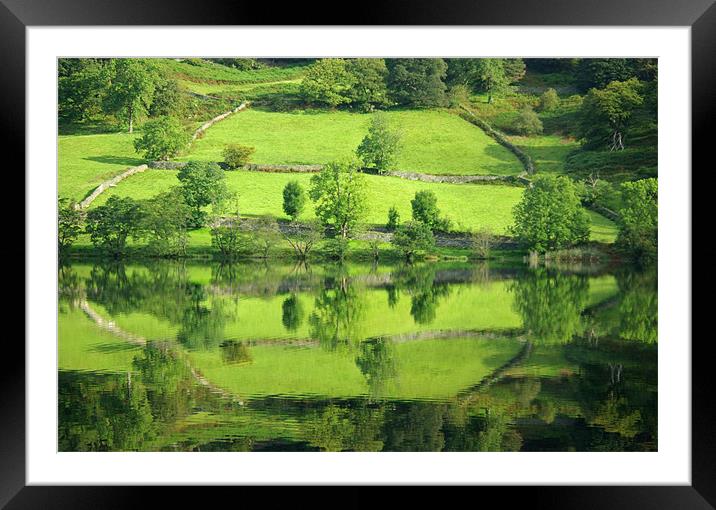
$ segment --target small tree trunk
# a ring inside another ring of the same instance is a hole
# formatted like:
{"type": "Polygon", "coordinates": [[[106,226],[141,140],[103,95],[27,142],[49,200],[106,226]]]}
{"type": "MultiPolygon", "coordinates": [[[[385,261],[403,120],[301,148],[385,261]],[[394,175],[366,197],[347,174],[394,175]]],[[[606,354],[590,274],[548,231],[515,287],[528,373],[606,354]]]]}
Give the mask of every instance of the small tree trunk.
{"type": "Polygon", "coordinates": [[[133,132],[133,108],[130,106],[128,110],[128,117],[129,133],[132,134],[133,132]]]}
{"type": "Polygon", "coordinates": [[[616,150],[624,150],[624,146],[621,132],[619,130],[615,130],[612,136],[612,142],[610,146],[610,152],[616,150]]]}

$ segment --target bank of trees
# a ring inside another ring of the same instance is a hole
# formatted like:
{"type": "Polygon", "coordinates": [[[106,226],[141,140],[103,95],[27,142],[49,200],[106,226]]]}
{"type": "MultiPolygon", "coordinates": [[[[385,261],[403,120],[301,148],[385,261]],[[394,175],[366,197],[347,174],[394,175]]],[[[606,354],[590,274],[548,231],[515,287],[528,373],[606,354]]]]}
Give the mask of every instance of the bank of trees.
{"type": "Polygon", "coordinates": [[[525,63],[520,59],[478,59],[460,58],[454,59],[426,58],[358,59],[327,58],[318,60],[309,67],[301,86],[301,95],[307,104],[331,108],[345,106],[363,111],[370,111],[394,105],[419,108],[447,106],[450,102],[449,88],[463,86],[469,91],[486,92],[490,103],[494,96],[505,93],[511,85],[521,80],[525,73],[525,63]]]}

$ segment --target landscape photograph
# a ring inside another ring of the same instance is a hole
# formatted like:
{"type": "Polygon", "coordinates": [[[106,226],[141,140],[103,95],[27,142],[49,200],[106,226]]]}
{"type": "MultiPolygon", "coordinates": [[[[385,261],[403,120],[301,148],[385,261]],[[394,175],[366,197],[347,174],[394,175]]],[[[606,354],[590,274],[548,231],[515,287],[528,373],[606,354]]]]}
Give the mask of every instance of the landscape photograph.
{"type": "Polygon", "coordinates": [[[373,452],[658,451],[658,282],[658,59],[648,58],[221,58],[192,56],[172,58],[61,58],[57,59],[58,451],[229,452],[373,452]]]}

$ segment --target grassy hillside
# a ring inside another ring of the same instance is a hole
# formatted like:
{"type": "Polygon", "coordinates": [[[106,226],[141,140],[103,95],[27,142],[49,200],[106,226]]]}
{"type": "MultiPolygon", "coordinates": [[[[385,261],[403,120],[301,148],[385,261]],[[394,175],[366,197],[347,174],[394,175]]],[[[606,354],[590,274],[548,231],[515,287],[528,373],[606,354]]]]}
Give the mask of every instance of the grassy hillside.
{"type": "Polygon", "coordinates": [[[212,87],[218,91],[249,84],[273,82],[279,82],[298,79],[305,71],[305,64],[299,63],[294,65],[268,66],[258,69],[242,70],[206,60],[200,59],[154,59],[154,63],[161,72],[178,80],[191,90],[202,93],[207,92],[192,87],[212,87]]]}
{"type": "MultiPolygon", "coordinates": [[[[297,110],[281,113],[254,106],[211,127],[180,160],[220,161],[225,144],[238,143],[255,146],[254,162],[262,164],[316,164],[352,155],[367,129],[370,115],[343,111],[297,110]]],[[[446,110],[397,110],[386,113],[403,134],[403,146],[397,166],[402,170],[439,174],[482,174],[515,175],[523,171],[517,158],[476,127],[446,110]]],[[[430,189],[436,193],[442,213],[453,221],[455,228],[465,230],[487,227],[499,234],[505,234],[512,221],[512,210],[522,194],[522,188],[487,185],[483,186],[427,183],[367,175],[369,183],[369,214],[365,221],[380,226],[386,222],[388,209],[395,204],[403,220],[411,218],[410,202],[416,191],[430,189]]],[[[101,182],[142,161],[131,144],[139,134],[114,133],[94,134],[90,132],[59,136],[59,195],[77,200],[84,198],[101,182]]],[[[195,92],[223,94],[235,92],[258,98],[298,87],[305,64],[244,71],[203,60],[179,61],[172,59],[157,59],[156,64],[161,71],[179,80],[195,92]]],[[[573,114],[580,101],[565,96],[559,109],[543,116],[546,135],[527,137],[510,135],[511,140],[531,155],[539,172],[565,173],[567,161],[575,158],[576,141],[565,134],[564,129],[573,124],[573,114]]],[[[238,194],[241,213],[248,216],[266,214],[282,217],[281,190],[289,180],[297,180],[308,188],[310,175],[292,174],[270,174],[237,171],[227,173],[228,186],[238,194]]],[[[148,198],[177,184],[176,172],[151,170],[136,175],[100,196],[92,207],[105,203],[111,195],[130,196],[137,199],[148,198]]],[[[477,95],[471,99],[474,110],[498,128],[508,130],[520,105],[535,103],[537,95],[523,94],[494,99],[493,104],[487,104],[484,97],[477,95]]],[[[616,226],[604,217],[592,213],[592,240],[610,242],[616,238],[616,226]]],[[[200,247],[210,245],[208,233],[203,230],[192,234],[192,246],[200,247]]],[[[309,202],[304,219],[314,218],[313,206],[309,202]]],[[[585,152],[583,157],[599,157],[585,152]]]]}
{"type": "MultiPolygon", "coordinates": [[[[252,161],[261,164],[320,164],[339,158],[351,156],[367,131],[371,115],[339,111],[333,112],[304,110],[287,113],[274,112],[253,108],[232,117],[212,127],[203,138],[196,142],[190,154],[181,159],[221,161],[223,148],[230,143],[239,143],[256,147],[256,152],[252,161]]],[[[481,174],[514,175],[522,172],[522,167],[516,158],[477,127],[445,111],[431,110],[388,111],[388,118],[403,134],[402,149],[397,162],[397,169],[438,174],[481,174]]]]}
{"type": "Polygon", "coordinates": [[[576,179],[583,179],[591,174],[612,182],[619,182],[657,176],[657,127],[644,111],[637,111],[632,120],[626,149],[622,151],[610,151],[605,147],[585,151],[577,139],[583,96],[579,96],[569,77],[562,73],[540,73],[529,71],[516,90],[501,97],[494,98],[493,102],[488,104],[486,94],[476,94],[471,97],[470,107],[475,113],[494,127],[508,135],[508,139],[531,155],[538,172],[561,173],[569,175],[576,179]],[[542,135],[520,136],[514,132],[513,124],[525,106],[534,108],[544,127],[542,135]],[[560,104],[551,111],[540,111],[540,95],[548,88],[555,88],[560,98],[560,104]]]}

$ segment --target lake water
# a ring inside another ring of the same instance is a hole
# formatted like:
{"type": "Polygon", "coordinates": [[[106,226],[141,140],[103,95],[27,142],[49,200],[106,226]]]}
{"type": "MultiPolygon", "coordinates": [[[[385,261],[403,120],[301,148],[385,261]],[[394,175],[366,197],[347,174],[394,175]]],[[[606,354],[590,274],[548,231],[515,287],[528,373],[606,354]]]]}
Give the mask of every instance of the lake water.
{"type": "Polygon", "coordinates": [[[500,268],[466,264],[427,264],[412,266],[297,266],[163,262],[138,265],[77,263],[61,267],[59,274],[59,451],[652,451],[657,449],[657,273],[626,268],[591,272],[522,267],[500,268]]]}

